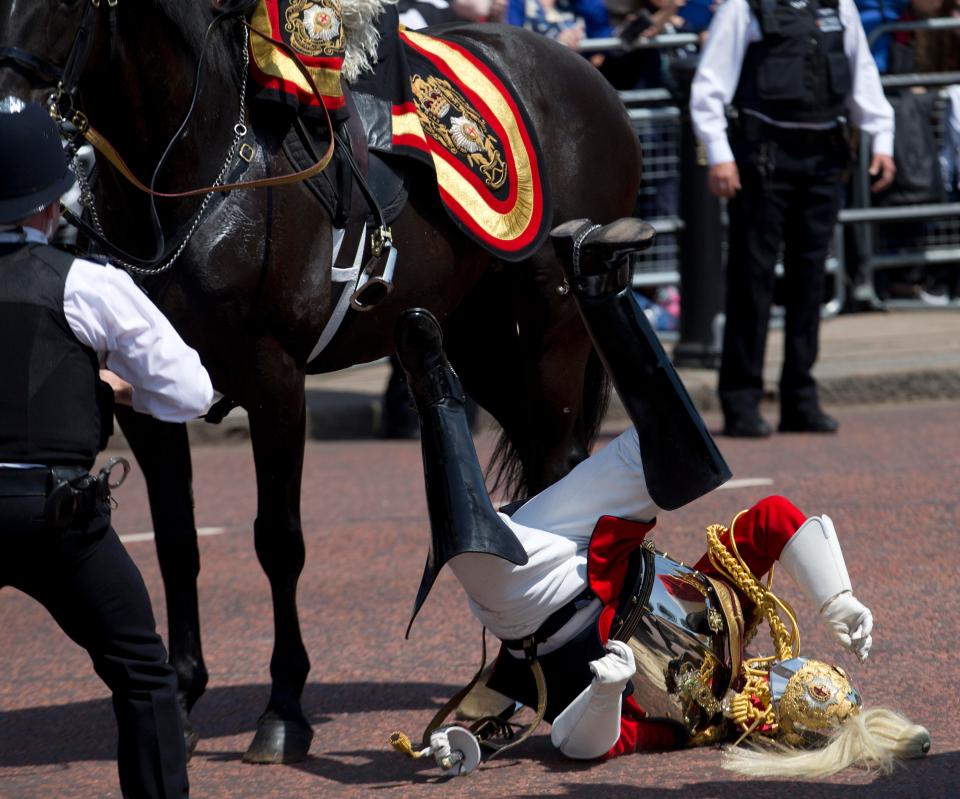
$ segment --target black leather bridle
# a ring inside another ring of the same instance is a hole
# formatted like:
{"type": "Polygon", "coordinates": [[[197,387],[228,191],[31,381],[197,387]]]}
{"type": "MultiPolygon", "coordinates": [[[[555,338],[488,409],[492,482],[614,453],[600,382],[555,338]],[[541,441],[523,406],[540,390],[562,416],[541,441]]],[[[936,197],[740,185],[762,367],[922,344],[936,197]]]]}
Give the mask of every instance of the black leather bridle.
{"type": "MultiPolygon", "coordinates": [[[[43,83],[55,87],[46,101],[51,115],[57,122],[74,153],[87,124],[86,119],[74,106],[79,83],[91,55],[94,36],[93,29],[103,0],[84,0],[85,4],[79,20],[76,33],[65,63],[62,67],[47,58],[13,45],[0,45],[0,67],[5,62],[11,62],[31,73],[43,83]]],[[[106,253],[126,261],[127,265],[142,273],[156,268],[179,248],[176,242],[168,249],[153,197],[149,196],[150,211],[156,246],[154,254],[147,258],[132,255],[112,242],[100,231],[84,219],[64,208],[64,215],[68,221],[101,246],[106,253]]],[[[224,20],[246,15],[256,6],[257,0],[210,0],[215,15],[204,35],[202,52],[199,60],[192,102],[183,123],[170,141],[153,172],[148,189],[151,195],[160,171],[187,122],[192,115],[199,93],[201,68],[206,47],[213,29],[224,20]]],[[[106,0],[107,11],[112,17],[120,0],[106,0]]],[[[111,18],[111,25],[115,27],[115,19],[111,18]]]]}
{"type": "MultiPolygon", "coordinates": [[[[12,62],[36,76],[45,84],[57,87],[50,100],[61,97],[72,99],[75,94],[82,73],[89,58],[92,44],[92,30],[95,12],[100,8],[100,0],[89,0],[84,6],[74,39],[65,64],[61,66],[47,58],[13,45],[0,45],[0,66],[5,62],[12,62]]],[[[110,10],[116,7],[118,0],[107,0],[110,10]]]]}

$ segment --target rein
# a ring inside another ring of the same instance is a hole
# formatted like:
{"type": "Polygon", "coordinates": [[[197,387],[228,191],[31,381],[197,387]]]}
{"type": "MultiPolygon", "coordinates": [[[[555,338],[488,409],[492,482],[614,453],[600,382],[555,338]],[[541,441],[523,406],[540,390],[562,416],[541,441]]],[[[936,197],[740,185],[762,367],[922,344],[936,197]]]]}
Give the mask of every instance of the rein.
{"type": "MultiPolygon", "coordinates": [[[[74,111],[69,120],[81,136],[113,165],[125,179],[142,192],[154,197],[169,199],[183,199],[211,193],[223,193],[236,190],[279,186],[306,181],[318,174],[328,166],[333,154],[334,146],[333,127],[327,109],[323,106],[328,129],[331,134],[330,141],[325,152],[312,166],[294,173],[238,182],[219,184],[178,192],[159,192],[143,184],[128,167],[117,151],[103,135],[90,125],[85,115],[79,111],[74,111]]],[[[292,48],[284,42],[262,33],[243,20],[246,30],[274,45],[292,60],[307,81],[316,98],[323,105],[320,92],[306,67],[300,62],[292,48]]],[[[174,138],[176,139],[190,117],[195,106],[191,105],[191,111],[174,138]]],[[[68,120],[58,115],[57,120],[62,123],[68,120]]]]}
{"type": "MultiPolygon", "coordinates": [[[[306,181],[323,171],[332,160],[335,139],[332,122],[313,78],[290,46],[255,29],[244,18],[244,52],[240,102],[240,114],[223,167],[212,185],[180,192],[158,192],[153,188],[160,171],[192,116],[199,96],[203,65],[212,31],[222,21],[247,14],[255,3],[244,0],[214,0],[213,7],[217,14],[206,29],[198,63],[192,99],[185,118],[169,142],[155,168],[148,186],[138,179],[109,140],[92,126],[84,113],[75,107],[74,101],[80,78],[91,53],[93,13],[101,7],[101,0],[90,0],[84,9],[65,65],[62,69],[48,60],[16,47],[0,47],[0,61],[11,60],[46,80],[59,78],[56,89],[47,102],[51,113],[75,154],[79,138],[85,140],[99,153],[132,185],[150,198],[151,221],[157,246],[153,257],[144,259],[131,255],[108,239],[97,215],[91,191],[81,168],[76,169],[83,204],[90,210],[93,226],[65,208],[64,216],[130,270],[143,275],[154,275],[168,270],[189,243],[213,194],[238,190],[280,186],[306,181]],[[238,182],[223,183],[236,155],[249,164],[254,157],[255,149],[242,141],[248,132],[244,120],[250,32],[270,43],[292,60],[324,110],[330,138],[327,149],[312,166],[294,173],[238,182]],[[154,199],[185,199],[205,196],[187,232],[177,247],[167,250],[154,199]]],[[[114,12],[119,0],[107,0],[110,14],[114,12]]]]}

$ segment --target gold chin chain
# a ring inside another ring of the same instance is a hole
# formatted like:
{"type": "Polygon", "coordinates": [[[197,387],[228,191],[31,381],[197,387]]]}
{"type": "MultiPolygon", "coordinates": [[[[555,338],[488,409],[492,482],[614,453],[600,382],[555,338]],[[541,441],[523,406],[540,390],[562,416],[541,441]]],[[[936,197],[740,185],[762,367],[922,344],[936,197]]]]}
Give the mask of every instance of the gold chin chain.
{"type": "Polygon", "coordinates": [[[745,637],[745,645],[755,633],[762,618],[768,621],[775,656],[748,658],[743,663],[744,687],[730,700],[730,715],[742,733],[741,739],[756,731],[774,735],[777,727],[768,680],[769,669],[773,662],[786,660],[799,656],[800,646],[799,629],[795,614],[789,604],[775,595],[772,590],[773,569],[771,568],[766,587],[760,582],[740,556],[734,536],[735,523],[745,511],[741,511],[733,520],[729,530],[719,523],[707,527],[708,555],[711,565],[756,606],[756,615],[745,637]],[[721,536],[728,533],[729,548],[722,543],[721,536]],[[789,631],[781,616],[781,611],[789,623],[789,631]]]}

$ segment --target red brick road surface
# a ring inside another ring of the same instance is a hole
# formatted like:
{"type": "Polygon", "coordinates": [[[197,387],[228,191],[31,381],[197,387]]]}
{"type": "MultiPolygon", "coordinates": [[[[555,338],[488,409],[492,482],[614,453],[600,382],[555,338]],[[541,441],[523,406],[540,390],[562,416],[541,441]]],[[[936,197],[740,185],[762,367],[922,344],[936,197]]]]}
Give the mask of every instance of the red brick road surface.
{"type": "MultiPolygon", "coordinates": [[[[479,655],[479,631],[452,576],[443,574],[407,642],[402,637],[427,548],[426,516],[418,444],[411,442],[309,443],[306,457],[303,510],[308,557],[299,592],[302,626],[313,664],[303,704],[317,732],[308,760],[292,766],[253,767],[239,762],[268,694],[268,660],[273,636],[267,585],[255,558],[251,528],[255,511],[253,465],[246,445],[199,448],[194,454],[198,524],[216,530],[202,538],[201,612],[210,686],[194,713],[202,739],[189,770],[194,797],[512,797],[623,797],[627,799],[813,797],[855,799],[959,796],[960,750],[957,580],[960,566],[960,410],[955,404],[917,404],[841,409],[842,432],[837,437],[779,436],[765,442],[719,440],[737,478],[769,479],[769,485],[724,489],[660,520],[654,537],[659,547],[690,561],[701,552],[705,524],[729,521],[735,512],[763,495],[781,492],[807,512],[832,515],[843,542],[855,591],[875,612],[874,653],[862,667],[834,649],[786,578],[779,586],[800,611],[805,652],[835,657],[853,674],[868,702],[899,708],[932,731],[931,756],[878,780],[852,771],[818,784],[743,780],[721,771],[717,749],[634,756],[586,766],[565,760],[551,749],[546,729],[516,752],[463,779],[445,780],[423,762],[412,762],[390,751],[385,740],[395,728],[417,736],[436,708],[471,676],[479,655]]],[[[0,792],[2,799],[119,797],[113,754],[116,739],[110,703],[84,652],[68,641],[37,604],[11,589],[0,591],[0,792]]],[[[136,475],[119,491],[115,525],[122,536],[151,530],[142,480],[136,475]]],[[[161,584],[152,543],[133,539],[126,546],[142,569],[164,630],[161,584]]]]}

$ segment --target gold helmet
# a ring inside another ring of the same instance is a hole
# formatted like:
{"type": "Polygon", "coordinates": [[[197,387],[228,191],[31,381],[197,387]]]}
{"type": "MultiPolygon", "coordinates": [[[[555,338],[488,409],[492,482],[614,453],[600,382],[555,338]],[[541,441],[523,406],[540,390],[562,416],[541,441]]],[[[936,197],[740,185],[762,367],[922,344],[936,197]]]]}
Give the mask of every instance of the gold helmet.
{"type": "Polygon", "coordinates": [[[812,658],[797,657],[772,664],[769,671],[769,686],[779,730],[789,744],[799,745],[817,743],[837,730],[845,721],[859,712],[862,706],[861,697],[842,668],[812,658]]]}

